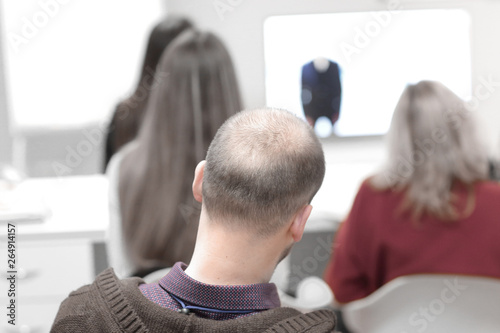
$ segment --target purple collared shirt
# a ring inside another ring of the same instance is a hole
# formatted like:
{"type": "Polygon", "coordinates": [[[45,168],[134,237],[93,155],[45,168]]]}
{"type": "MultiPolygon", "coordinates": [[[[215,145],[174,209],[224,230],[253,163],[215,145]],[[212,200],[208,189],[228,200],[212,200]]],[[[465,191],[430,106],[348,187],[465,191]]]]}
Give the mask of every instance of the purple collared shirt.
{"type": "Polygon", "coordinates": [[[188,276],[184,271],[187,267],[185,263],[178,262],[172,268],[170,272],[161,279],[158,283],[144,284],[140,285],[139,287],[143,295],[153,302],[165,308],[177,311],[182,308],[179,302],[173,298],[170,294],[175,296],[187,305],[226,311],[251,311],[251,313],[227,313],[213,312],[201,310],[192,310],[197,316],[210,319],[219,320],[225,320],[237,318],[250,315],[256,312],[275,308],[280,306],[280,301],[275,284],[271,283],[244,285],[210,285],[195,280],[188,276]]]}

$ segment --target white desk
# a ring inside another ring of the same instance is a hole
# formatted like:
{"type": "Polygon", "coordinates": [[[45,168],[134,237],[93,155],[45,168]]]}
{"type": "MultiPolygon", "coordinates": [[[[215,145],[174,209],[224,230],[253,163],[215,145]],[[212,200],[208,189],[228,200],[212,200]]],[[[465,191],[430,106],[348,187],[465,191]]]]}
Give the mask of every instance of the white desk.
{"type": "MultiPolygon", "coordinates": [[[[51,212],[50,216],[43,222],[21,222],[16,224],[18,228],[17,233],[20,240],[56,240],[87,239],[95,241],[103,241],[108,222],[108,185],[106,177],[101,175],[86,176],[28,179],[19,185],[19,190],[39,195],[49,208],[51,212]]],[[[0,237],[6,234],[6,228],[1,228],[0,237]]]]}
{"type": "MultiPolygon", "coordinates": [[[[39,195],[50,209],[51,215],[42,222],[35,223],[27,222],[14,223],[16,227],[16,257],[17,283],[16,298],[17,311],[16,326],[7,325],[7,320],[0,321],[0,332],[48,332],[62,300],[73,290],[92,282],[95,276],[94,267],[94,243],[103,241],[108,223],[108,184],[104,175],[60,178],[29,179],[19,185],[19,190],[26,191],[32,195],[39,195]]],[[[0,261],[0,305],[7,304],[7,282],[5,278],[7,270],[7,223],[0,223],[0,258],[5,258],[0,261]]]]}

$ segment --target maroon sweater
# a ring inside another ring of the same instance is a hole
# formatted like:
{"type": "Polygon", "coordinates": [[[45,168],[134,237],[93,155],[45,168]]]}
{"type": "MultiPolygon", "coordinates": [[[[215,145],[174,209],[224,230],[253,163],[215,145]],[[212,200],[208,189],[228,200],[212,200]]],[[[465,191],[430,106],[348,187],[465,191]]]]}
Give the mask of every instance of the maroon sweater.
{"type": "MultiPolygon", "coordinates": [[[[461,274],[486,276],[500,278],[500,184],[492,182],[480,182],[474,185],[475,208],[472,213],[454,222],[444,222],[428,216],[423,217],[419,225],[415,225],[408,214],[402,214],[397,212],[404,197],[404,192],[374,190],[366,180],[362,185],[356,197],[350,214],[338,232],[334,242],[333,257],[325,272],[325,279],[332,289],[337,300],[343,303],[365,297],[392,279],[405,275],[423,273],[461,274]]],[[[469,193],[464,186],[456,186],[453,192],[457,195],[458,208],[463,211],[469,193]]]]}

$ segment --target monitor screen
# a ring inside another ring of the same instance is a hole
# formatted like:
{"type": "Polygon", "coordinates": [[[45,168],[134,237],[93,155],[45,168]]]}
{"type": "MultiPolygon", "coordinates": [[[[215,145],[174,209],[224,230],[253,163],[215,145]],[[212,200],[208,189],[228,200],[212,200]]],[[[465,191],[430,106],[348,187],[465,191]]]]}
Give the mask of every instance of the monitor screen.
{"type": "Polygon", "coordinates": [[[264,40],[267,105],[287,109],[305,118],[315,127],[318,134],[325,137],[331,134],[340,137],[374,135],[384,135],[388,130],[394,109],[405,86],[423,80],[439,80],[466,101],[471,95],[470,17],[464,9],[434,9],[429,10],[413,10],[297,15],[268,17],[264,25],[264,40]]]}

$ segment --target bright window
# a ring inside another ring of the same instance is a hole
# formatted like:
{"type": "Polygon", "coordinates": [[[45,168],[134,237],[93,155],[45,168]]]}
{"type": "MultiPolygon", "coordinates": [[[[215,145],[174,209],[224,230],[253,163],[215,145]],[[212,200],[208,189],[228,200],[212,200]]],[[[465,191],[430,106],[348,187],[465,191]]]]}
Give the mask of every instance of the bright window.
{"type": "Polygon", "coordinates": [[[163,15],[161,0],[87,0],[83,1],[69,0],[3,0],[2,5],[3,39],[6,58],[8,101],[13,126],[26,127],[57,127],[80,126],[87,123],[101,122],[108,118],[118,101],[129,93],[136,83],[142,62],[149,31],[163,15]]]}

